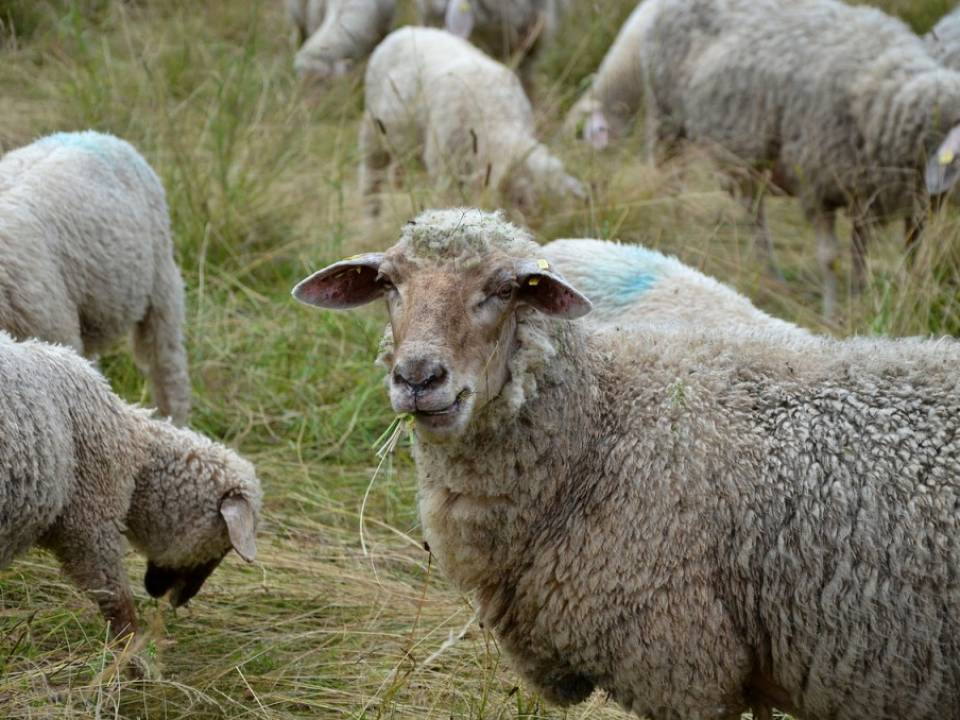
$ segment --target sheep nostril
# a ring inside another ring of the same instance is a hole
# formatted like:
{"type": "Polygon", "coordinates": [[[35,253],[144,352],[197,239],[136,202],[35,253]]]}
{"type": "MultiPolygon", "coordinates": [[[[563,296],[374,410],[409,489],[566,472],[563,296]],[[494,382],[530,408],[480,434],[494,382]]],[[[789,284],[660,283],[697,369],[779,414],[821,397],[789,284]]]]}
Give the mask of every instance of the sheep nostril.
{"type": "Polygon", "coordinates": [[[400,363],[395,367],[392,377],[394,383],[405,386],[411,391],[416,394],[440,385],[444,382],[448,374],[446,369],[442,364],[435,362],[418,361],[409,363],[400,363]]]}

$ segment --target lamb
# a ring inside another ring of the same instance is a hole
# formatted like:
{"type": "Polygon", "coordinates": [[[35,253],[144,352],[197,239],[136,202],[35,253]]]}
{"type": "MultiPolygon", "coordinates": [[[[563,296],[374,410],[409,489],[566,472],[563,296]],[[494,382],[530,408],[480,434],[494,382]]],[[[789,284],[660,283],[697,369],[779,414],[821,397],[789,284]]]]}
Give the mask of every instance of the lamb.
{"type": "Polygon", "coordinates": [[[960,7],[944,16],[928,34],[924,37],[928,50],[932,56],[945,66],[955,70],[960,70],[960,7]]]}
{"type": "Polygon", "coordinates": [[[673,322],[714,328],[728,326],[755,327],[807,335],[807,331],[795,325],[773,317],[755,307],[747,298],[729,287],[681,262],[677,258],[640,246],[593,239],[559,239],[542,246],[542,254],[563,276],[589,299],[593,307],[590,317],[591,322],[626,324],[638,322],[673,322]]]}
{"type": "Polygon", "coordinates": [[[450,32],[465,39],[473,37],[479,46],[494,57],[508,61],[518,54],[521,56],[518,71],[525,84],[529,85],[534,61],[541,48],[553,38],[570,0],[418,0],[419,16],[424,24],[444,27],[450,32]]]}
{"type": "Polygon", "coordinates": [[[57,133],[0,157],[0,328],[19,338],[35,337],[68,346],[91,357],[132,331],[135,359],[150,375],[154,399],[161,413],[185,424],[190,410],[190,384],[183,338],[184,310],[183,283],[175,259],[163,184],[133,146],[113,136],[94,132],[57,133]]]}
{"type": "Polygon", "coordinates": [[[96,601],[116,638],[137,631],[136,612],[123,565],[123,534],[148,560],[144,586],[154,598],[168,594],[174,608],[191,600],[231,547],[250,563],[256,555],[254,536],[261,503],[261,490],[252,465],[232,451],[196,433],[176,427],[120,400],[93,366],[70,349],[33,340],[19,342],[0,331],[0,569],[35,544],[53,551],[67,575],[96,601]]]}
{"type": "Polygon", "coordinates": [[[923,43],[906,25],[880,11],[826,0],[797,3],[779,0],[648,0],[633,15],[631,44],[639,58],[635,65],[644,87],[647,131],[654,154],[662,160],[684,140],[703,147],[729,172],[733,188],[755,207],[758,247],[772,263],[772,246],[763,216],[762,189],[769,186],[798,197],[818,236],[818,257],[824,276],[824,311],[828,317],[834,314],[838,289],[838,244],[835,232],[836,210],[847,209],[853,224],[853,283],[856,290],[865,284],[865,253],[874,225],[905,215],[907,245],[912,247],[922,228],[927,207],[923,195],[940,196],[960,177],[960,74],[944,68],[928,55],[923,43]]]}
{"type": "Polygon", "coordinates": [[[430,28],[408,27],[393,32],[379,45],[371,57],[365,78],[365,110],[359,137],[361,159],[360,184],[368,215],[377,216],[381,206],[378,196],[392,159],[413,155],[422,158],[431,178],[451,177],[461,184],[496,188],[523,211],[537,206],[541,192],[585,198],[586,192],[580,182],[566,173],[560,160],[536,139],[532,109],[515,74],[466,42],[446,32],[430,28]]]}
{"type": "Polygon", "coordinates": [[[470,209],[426,211],[405,227],[394,247],[336,263],[304,279],[293,291],[299,301],[324,308],[350,308],[385,297],[396,342],[388,386],[394,411],[414,414],[420,521],[432,554],[457,588],[468,594],[516,669],[551,702],[573,704],[600,687],[636,714],[651,718],[735,718],[749,708],[768,718],[771,706],[805,719],[933,720],[960,703],[960,484],[960,345],[951,340],[837,340],[753,329],[712,331],[679,324],[619,326],[570,321],[591,310],[584,296],[552,268],[531,238],[496,215],[470,209]]]}
{"type": "Polygon", "coordinates": [[[355,62],[365,59],[390,30],[395,12],[395,0],[287,0],[288,13],[298,32],[302,46],[295,56],[294,67],[299,77],[315,82],[321,82],[345,74],[355,62]]]}

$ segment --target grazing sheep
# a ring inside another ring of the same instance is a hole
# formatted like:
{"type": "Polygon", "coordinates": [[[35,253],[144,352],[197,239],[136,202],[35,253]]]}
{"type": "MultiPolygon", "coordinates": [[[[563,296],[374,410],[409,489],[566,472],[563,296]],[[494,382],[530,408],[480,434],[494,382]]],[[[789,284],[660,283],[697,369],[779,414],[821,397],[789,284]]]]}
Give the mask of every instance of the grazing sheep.
{"type": "MultiPolygon", "coordinates": [[[[632,72],[643,79],[647,131],[655,156],[666,157],[683,139],[706,148],[729,173],[733,188],[756,209],[757,245],[772,263],[772,246],[763,215],[762,190],[768,186],[798,197],[818,236],[818,256],[824,276],[824,311],[832,316],[838,293],[838,245],[834,223],[837,210],[847,209],[853,224],[853,282],[856,290],[865,283],[865,254],[874,226],[897,216],[907,216],[907,244],[912,245],[921,230],[927,208],[923,196],[944,194],[960,174],[960,74],[943,68],[928,55],[923,43],[906,25],[876,9],[850,6],[831,0],[646,0],[633,15],[631,43],[636,53],[632,72]]],[[[628,57],[619,67],[631,67],[628,57]]]]}
{"type": "Polygon", "coordinates": [[[295,56],[294,67],[299,77],[319,82],[345,74],[353,63],[365,59],[390,30],[395,12],[395,0],[287,0],[288,13],[298,32],[302,46],[295,56]]]}
{"type": "Polygon", "coordinates": [[[773,317],[756,308],[747,298],[729,287],[681,262],[677,258],[640,246],[593,239],[559,239],[542,246],[543,257],[590,300],[593,307],[589,321],[593,323],[672,322],[711,328],[727,326],[758,327],[803,335],[808,332],[795,325],[773,317]]]}
{"type": "Polygon", "coordinates": [[[924,38],[931,55],[941,62],[944,66],[960,71],[960,7],[945,15],[929,33],[924,38]]]}
{"type": "Polygon", "coordinates": [[[174,256],[163,185],[144,159],[127,143],[112,136],[91,132],[54,134],[0,157],[0,328],[19,338],[33,337],[70,346],[91,357],[133,330],[135,360],[149,373],[155,401],[161,413],[185,424],[190,409],[190,386],[182,334],[184,319],[183,283],[174,256]]]}
{"type": "Polygon", "coordinates": [[[418,0],[419,16],[426,25],[441,26],[453,34],[466,39],[472,39],[489,54],[506,62],[518,54],[522,55],[518,71],[525,85],[530,83],[533,63],[540,49],[555,36],[562,15],[566,12],[570,0],[418,0]]]}
{"type": "Polygon", "coordinates": [[[36,341],[17,342],[0,331],[0,569],[36,543],[55,553],[65,573],[97,602],[115,637],[137,631],[136,613],[123,564],[123,534],[148,560],[144,585],[154,598],[170,592],[170,603],[176,607],[191,599],[232,546],[249,563],[255,556],[254,533],[262,496],[253,466],[232,451],[193,432],[175,427],[121,401],[91,365],[69,349],[36,341]]]}
{"type": "Polygon", "coordinates": [[[366,71],[365,112],[360,131],[360,183],[369,214],[376,215],[380,209],[378,194],[392,159],[415,153],[423,159],[430,178],[449,177],[460,183],[498,188],[511,203],[524,210],[536,206],[541,192],[585,198],[583,185],[565,172],[561,161],[536,139],[531,106],[515,74],[463,40],[437,29],[408,27],[392,32],[374,51],[366,71]]]}
{"type": "Polygon", "coordinates": [[[620,139],[643,104],[644,86],[644,76],[640,64],[643,38],[649,31],[652,20],[656,18],[659,11],[658,3],[653,0],[641,1],[628,17],[592,79],[590,87],[569,112],[565,124],[571,134],[576,133],[598,150],[605,148],[610,141],[620,139]]]}
{"type": "Polygon", "coordinates": [[[405,227],[393,248],[336,263],[302,281],[293,292],[301,302],[337,310],[385,297],[396,342],[389,382],[394,411],[413,414],[421,523],[432,553],[455,586],[469,595],[517,669],[550,701],[565,704],[583,700],[598,686],[636,714],[652,718],[734,718],[750,707],[767,718],[772,706],[806,719],[934,720],[960,705],[960,471],[960,346],[950,340],[832,340],[751,329],[701,330],[680,324],[621,326],[566,321],[590,311],[589,301],[553,270],[531,238],[496,215],[461,209],[425,212],[405,227]]]}

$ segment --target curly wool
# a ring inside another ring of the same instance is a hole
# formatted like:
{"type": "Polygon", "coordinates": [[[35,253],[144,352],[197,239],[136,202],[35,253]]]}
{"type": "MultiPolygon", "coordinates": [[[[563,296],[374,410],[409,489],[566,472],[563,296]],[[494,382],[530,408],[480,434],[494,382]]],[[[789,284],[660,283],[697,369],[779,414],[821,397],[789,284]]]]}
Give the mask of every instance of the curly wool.
{"type": "Polygon", "coordinates": [[[136,362],[149,372],[159,412],[183,424],[190,408],[190,387],[182,335],[184,319],[183,283],[175,261],[164,190],[159,178],[131,145],[112,136],[89,132],[54,134],[0,158],[0,328],[19,338],[33,337],[70,346],[91,357],[133,331],[136,362]]]}
{"type": "Polygon", "coordinates": [[[0,331],[0,568],[37,543],[53,551],[66,573],[98,603],[115,631],[136,626],[132,599],[123,565],[123,534],[152,561],[171,568],[192,568],[221,557],[232,546],[218,508],[225,495],[240,494],[258,511],[262,495],[252,465],[232,451],[193,432],[175,427],[119,400],[96,369],[70,349],[35,341],[18,342],[0,331]]]}
{"type": "Polygon", "coordinates": [[[561,161],[536,139],[532,107],[514,73],[463,40],[445,32],[429,28],[406,27],[392,33],[377,47],[370,60],[365,77],[365,114],[360,131],[361,168],[359,181],[370,212],[377,213],[379,205],[375,195],[383,184],[387,168],[395,157],[421,157],[431,178],[503,190],[511,202],[534,204],[538,192],[584,195],[583,186],[565,172],[561,161]]]}
{"type": "Polygon", "coordinates": [[[960,465],[960,346],[949,340],[831,340],[754,327],[713,333],[684,325],[597,326],[530,315],[520,321],[543,336],[554,356],[538,364],[522,341],[505,390],[477,414],[463,439],[415,443],[421,517],[426,541],[448,577],[475,600],[482,622],[494,632],[514,665],[546,698],[563,704],[582,700],[596,687],[607,689],[620,704],[646,718],[733,717],[748,709],[776,708],[808,718],[935,718],[960,701],[960,620],[957,469],[960,465]],[[514,411],[508,409],[517,385],[537,387],[514,411]]]}

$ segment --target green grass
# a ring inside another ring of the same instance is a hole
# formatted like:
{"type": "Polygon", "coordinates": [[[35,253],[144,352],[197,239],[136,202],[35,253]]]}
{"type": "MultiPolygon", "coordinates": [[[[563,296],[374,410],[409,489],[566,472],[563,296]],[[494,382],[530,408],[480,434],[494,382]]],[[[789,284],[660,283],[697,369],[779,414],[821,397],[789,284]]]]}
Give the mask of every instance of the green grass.
{"type": "MultiPolygon", "coordinates": [[[[389,196],[382,220],[363,221],[356,189],[356,126],[362,106],[359,72],[324,94],[308,93],[292,77],[290,34],[279,1],[194,0],[132,1],[0,0],[0,150],[5,151],[52,131],[91,128],[115,133],[138,146],[165,181],[188,297],[188,336],[195,401],[192,425],[239,448],[257,464],[267,496],[258,563],[247,568],[232,555],[189,607],[176,612],[147,598],[140,586],[144,563],[131,555],[129,567],[152,644],[145,650],[160,676],[138,682],[110,673],[118,649],[105,645],[103,626],[91,604],[63,579],[48,555],[33,551],[0,574],[0,716],[6,718],[89,717],[194,718],[623,718],[601,695],[565,713],[542,704],[503,663],[493,638],[476,627],[468,603],[445,583],[420,545],[412,464],[404,449],[370,487],[362,522],[368,555],[360,548],[361,504],[377,465],[371,446],[392,419],[379,371],[372,364],[385,315],[379,307],[343,315],[312,312],[291,302],[288,291],[305,273],[341,256],[390,244],[400,224],[423,207],[462,201],[434,189],[412,168],[405,189],[389,196]]],[[[863,296],[845,300],[839,323],[826,327],[818,317],[819,280],[812,233],[792,200],[773,200],[770,213],[786,282],[772,281],[753,258],[749,228],[741,209],[722,192],[713,169],[692,157],[658,172],[642,164],[641,134],[599,157],[561,135],[560,118],[597,64],[632,2],[603,2],[603,16],[583,10],[538,66],[537,111],[544,135],[593,191],[589,205],[555,205],[523,220],[544,239],[563,236],[615,237],[675,252],[684,260],[737,286],[771,312],[822,332],[922,334],[960,332],[958,215],[952,208],[936,219],[912,268],[901,257],[897,228],[889,228],[871,250],[871,285],[863,296]]],[[[100,362],[118,392],[133,401],[150,401],[142,378],[122,346],[100,362]]],[[[900,3],[909,21],[928,26],[944,3],[900,3]]]]}

